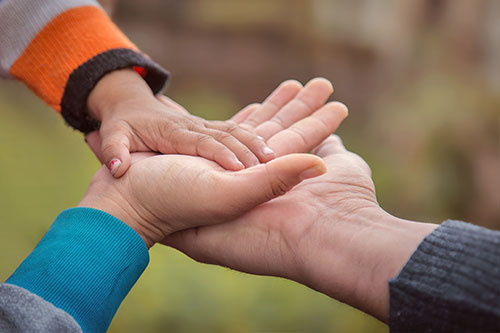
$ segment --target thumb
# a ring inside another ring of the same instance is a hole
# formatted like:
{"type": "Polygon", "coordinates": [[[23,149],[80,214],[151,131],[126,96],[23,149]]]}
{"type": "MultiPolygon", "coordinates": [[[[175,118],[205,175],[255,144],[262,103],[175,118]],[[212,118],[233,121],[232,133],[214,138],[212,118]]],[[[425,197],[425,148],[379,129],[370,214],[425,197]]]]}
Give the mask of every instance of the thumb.
{"type": "Polygon", "coordinates": [[[101,132],[101,150],[102,162],[107,166],[111,173],[116,178],[121,177],[128,169],[130,165],[130,141],[126,134],[119,132],[115,132],[111,134],[107,135],[101,132]]]}
{"type": "Polygon", "coordinates": [[[243,211],[247,211],[256,206],[280,196],[291,190],[296,185],[306,179],[320,176],[326,172],[326,166],[322,159],[316,156],[309,154],[291,154],[273,160],[265,164],[261,164],[235,173],[229,173],[226,175],[233,178],[227,182],[222,182],[225,186],[219,187],[223,191],[229,191],[233,198],[233,207],[237,207],[243,211]]]}

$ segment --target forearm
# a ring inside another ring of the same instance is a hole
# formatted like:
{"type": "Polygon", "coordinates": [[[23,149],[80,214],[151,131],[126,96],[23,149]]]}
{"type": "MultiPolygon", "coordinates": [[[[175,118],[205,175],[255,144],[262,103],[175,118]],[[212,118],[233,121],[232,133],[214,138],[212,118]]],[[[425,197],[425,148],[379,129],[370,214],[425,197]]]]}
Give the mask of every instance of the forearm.
{"type": "Polygon", "coordinates": [[[157,93],[164,87],[168,73],[141,53],[121,32],[113,23],[95,0],[58,0],[49,2],[40,0],[1,0],[0,5],[0,75],[4,77],[12,77],[24,82],[40,97],[63,116],[70,125],[84,132],[91,132],[99,124],[86,114],[87,97],[101,77],[117,69],[135,67],[141,74],[153,92],[157,93]]]}
{"type": "Polygon", "coordinates": [[[437,227],[436,225],[403,220],[392,216],[379,209],[370,208],[347,216],[341,221],[326,221],[324,230],[317,235],[318,253],[311,253],[308,260],[303,260],[307,266],[304,274],[305,278],[301,282],[331,297],[351,305],[378,318],[387,323],[389,311],[389,290],[388,281],[395,277],[416,249],[421,241],[437,227]]]}
{"type": "Polygon", "coordinates": [[[105,331],[120,304],[146,267],[149,259],[147,248],[142,240],[135,231],[114,217],[104,212],[86,208],[74,208],[61,213],[49,230],[33,251],[5,283],[23,288],[36,295],[72,316],[84,331],[105,331]]]}

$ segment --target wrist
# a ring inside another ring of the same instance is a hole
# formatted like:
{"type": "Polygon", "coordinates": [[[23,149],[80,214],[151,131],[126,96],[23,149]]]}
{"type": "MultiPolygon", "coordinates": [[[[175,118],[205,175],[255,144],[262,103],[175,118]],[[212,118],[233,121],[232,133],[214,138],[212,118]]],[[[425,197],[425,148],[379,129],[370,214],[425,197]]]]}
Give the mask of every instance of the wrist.
{"type": "MultiPolygon", "coordinates": [[[[119,191],[115,191],[111,186],[92,181],[87,191],[77,207],[85,207],[100,210],[109,214],[115,217],[135,231],[143,240],[148,248],[149,249],[155,244],[157,239],[162,239],[162,235],[156,229],[152,229],[148,223],[148,219],[141,215],[128,201],[119,191]]],[[[110,177],[106,172],[106,176],[110,177]]]]}
{"type": "Polygon", "coordinates": [[[131,68],[126,68],[113,71],[107,74],[100,79],[90,93],[87,102],[87,108],[90,115],[98,121],[102,121],[120,109],[121,103],[128,101],[138,96],[139,99],[145,95],[153,97],[153,94],[150,88],[144,80],[136,71],[131,68]]]}
{"type": "Polygon", "coordinates": [[[390,215],[377,206],[363,210],[341,222],[330,222],[324,224],[327,230],[317,234],[319,238],[317,247],[318,251],[313,258],[304,262],[312,261],[309,265],[319,267],[319,269],[310,268],[312,275],[308,277],[306,284],[332,297],[347,303],[382,320],[387,321],[389,306],[389,294],[388,281],[397,275],[407,261],[423,239],[435,229],[437,225],[404,220],[390,215]]]}

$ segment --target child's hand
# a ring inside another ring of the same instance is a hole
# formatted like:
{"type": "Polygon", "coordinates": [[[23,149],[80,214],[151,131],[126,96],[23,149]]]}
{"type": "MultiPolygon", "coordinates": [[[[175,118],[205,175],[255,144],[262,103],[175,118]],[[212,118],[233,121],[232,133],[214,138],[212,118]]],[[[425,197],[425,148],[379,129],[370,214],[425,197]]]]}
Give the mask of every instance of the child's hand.
{"type": "Polygon", "coordinates": [[[114,177],[121,177],[130,166],[130,152],[141,151],[148,151],[200,156],[216,162],[226,169],[237,171],[274,158],[274,153],[258,135],[232,122],[208,121],[171,107],[156,98],[142,78],[132,69],[116,70],[103,77],[92,91],[88,100],[89,113],[101,122],[100,132],[102,150],[100,154],[114,177]]]}

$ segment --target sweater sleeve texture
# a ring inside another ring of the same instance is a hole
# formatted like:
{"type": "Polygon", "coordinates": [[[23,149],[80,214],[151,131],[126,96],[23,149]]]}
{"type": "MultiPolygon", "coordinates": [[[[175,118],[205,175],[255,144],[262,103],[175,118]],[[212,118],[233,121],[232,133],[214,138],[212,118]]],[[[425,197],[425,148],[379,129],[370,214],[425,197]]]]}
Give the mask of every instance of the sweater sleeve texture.
{"type": "Polygon", "coordinates": [[[115,70],[125,68],[134,68],[146,81],[154,94],[159,93],[164,87],[168,78],[168,73],[139,50],[116,26],[95,0],[0,0],[0,77],[15,78],[23,82],[56,111],[60,112],[69,125],[85,133],[95,130],[101,125],[89,116],[86,110],[88,96],[101,77],[115,70]]]}
{"type": "MultiPolygon", "coordinates": [[[[87,208],[72,208],[62,212],[36,247],[5,283],[22,288],[50,303],[55,307],[65,312],[75,320],[84,332],[105,332],[119,306],[146,267],[149,261],[148,250],[143,240],[135,231],[119,220],[103,211],[87,208]]],[[[37,325],[37,314],[35,309],[25,302],[25,325],[37,325]]]]}
{"type": "Polygon", "coordinates": [[[14,285],[6,284],[0,284],[0,332],[8,333],[19,332],[81,332],[81,328],[71,316],[64,311],[55,307],[55,306],[36,295],[24,289],[14,285]]]}
{"type": "Polygon", "coordinates": [[[390,308],[389,325],[392,332],[500,332],[500,231],[494,231],[463,222],[449,220],[445,222],[424,239],[397,277],[389,281],[390,295],[390,308]]]}

